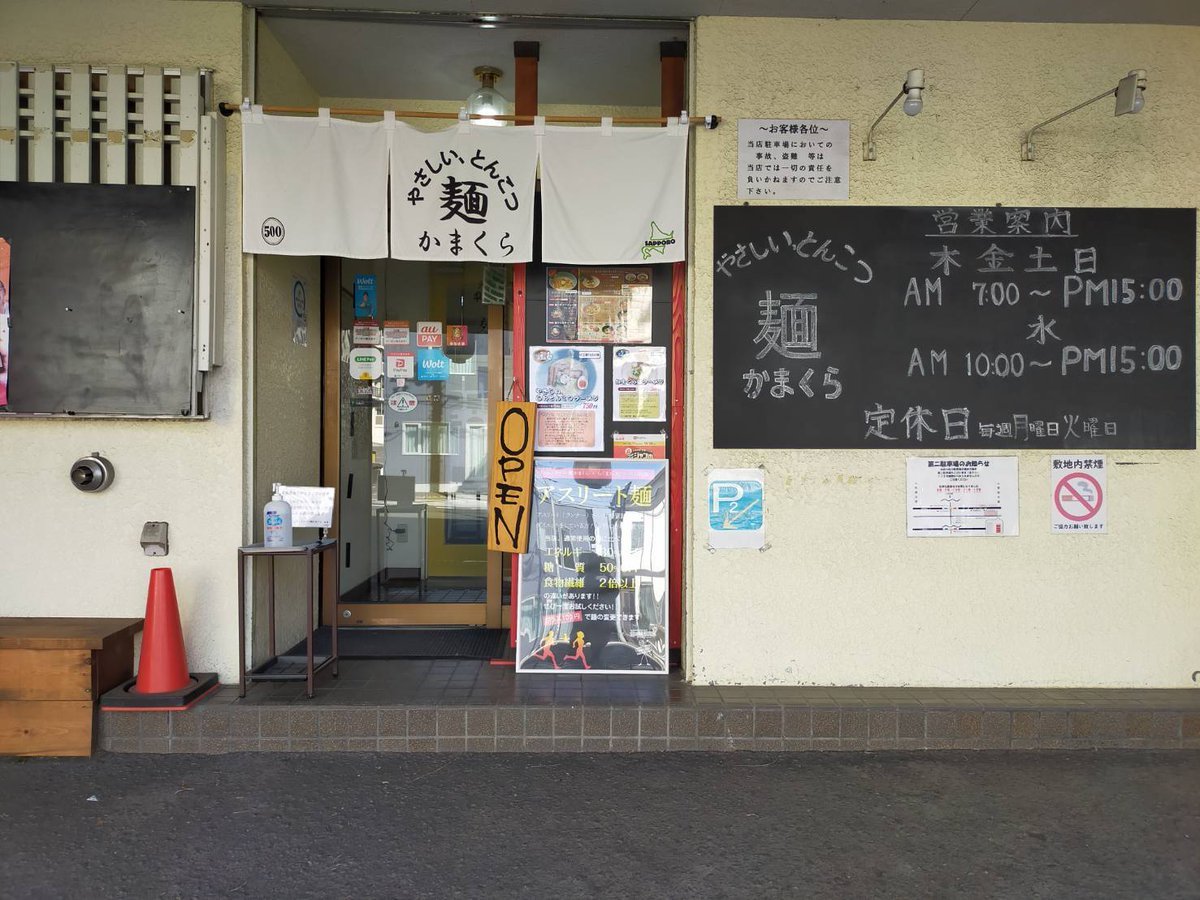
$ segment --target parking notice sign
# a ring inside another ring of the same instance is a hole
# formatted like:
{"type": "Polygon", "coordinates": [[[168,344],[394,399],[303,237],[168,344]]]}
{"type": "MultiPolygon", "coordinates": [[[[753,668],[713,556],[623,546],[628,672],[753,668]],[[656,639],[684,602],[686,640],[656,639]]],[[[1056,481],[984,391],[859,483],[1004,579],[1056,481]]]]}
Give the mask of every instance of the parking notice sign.
{"type": "Polygon", "coordinates": [[[1050,476],[1051,494],[1051,529],[1056,533],[1089,534],[1107,532],[1107,503],[1106,458],[1102,456],[1052,456],[1050,476]]]}
{"type": "Polygon", "coordinates": [[[709,546],[714,549],[762,549],[765,542],[763,471],[759,469],[713,469],[708,475],[709,546]]]}

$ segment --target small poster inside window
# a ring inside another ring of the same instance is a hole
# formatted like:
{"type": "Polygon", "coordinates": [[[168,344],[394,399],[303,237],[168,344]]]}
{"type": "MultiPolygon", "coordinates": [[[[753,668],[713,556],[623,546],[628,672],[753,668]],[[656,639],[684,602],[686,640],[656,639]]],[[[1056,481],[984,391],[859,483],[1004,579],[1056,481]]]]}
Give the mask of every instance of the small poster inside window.
{"type": "Polygon", "coordinates": [[[605,374],[604,349],[598,346],[561,348],[536,346],[529,349],[529,397],[537,406],[535,451],[597,452],[603,449],[605,374]]]}
{"type": "Polygon", "coordinates": [[[613,421],[618,422],[642,421],[653,422],[665,422],[667,409],[666,399],[667,369],[665,347],[648,346],[644,347],[618,347],[613,350],[613,421]]]}
{"type": "Polygon", "coordinates": [[[666,459],[666,433],[651,434],[613,433],[613,454],[615,458],[630,459],[666,459]]]}
{"type": "Polygon", "coordinates": [[[377,310],[376,277],[372,275],[359,274],[354,276],[354,314],[356,319],[369,318],[375,318],[377,310]]]}

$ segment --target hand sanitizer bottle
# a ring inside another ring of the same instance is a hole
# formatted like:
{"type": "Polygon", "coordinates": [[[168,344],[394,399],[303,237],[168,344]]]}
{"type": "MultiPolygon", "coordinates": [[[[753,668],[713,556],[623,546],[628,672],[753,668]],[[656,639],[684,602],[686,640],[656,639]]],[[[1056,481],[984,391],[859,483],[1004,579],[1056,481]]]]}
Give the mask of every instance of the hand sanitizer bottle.
{"type": "Polygon", "coordinates": [[[293,546],[292,514],[290,504],[283,500],[280,493],[280,486],[277,482],[273,487],[273,498],[264,506],[264,547],[289,547],[293,546]]]}

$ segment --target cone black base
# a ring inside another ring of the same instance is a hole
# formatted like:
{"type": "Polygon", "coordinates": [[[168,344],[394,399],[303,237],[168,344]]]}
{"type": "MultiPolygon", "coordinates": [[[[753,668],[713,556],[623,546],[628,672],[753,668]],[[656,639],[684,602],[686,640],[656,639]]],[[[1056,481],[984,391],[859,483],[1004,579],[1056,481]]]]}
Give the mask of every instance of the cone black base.
{"type": "Polygon", "coordinates": [[[138,694],[132,690],[137,681],[135,677],[103,694],[99,703],[103,711],[182,711],[190,708],[218,687],[219,681],[216,673],[189,673],[190,681],[188,685],[177,691],[157,693],[138,694]]]}

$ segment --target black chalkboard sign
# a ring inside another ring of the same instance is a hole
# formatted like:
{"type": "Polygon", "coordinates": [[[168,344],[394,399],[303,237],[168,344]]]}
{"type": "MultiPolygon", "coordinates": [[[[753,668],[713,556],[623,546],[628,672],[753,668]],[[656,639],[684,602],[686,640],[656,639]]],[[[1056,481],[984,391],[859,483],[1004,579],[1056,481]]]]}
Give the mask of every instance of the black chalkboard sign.
{"type": "Polygon", "coordinates": [[[193,306],[196,216],[194,188],[169,186],[0,183],[0,236],[11,242],[10,327],[10,365],[7,412],[176,416],[194,414],[193,306]]]}
{"type": "Polygon", "coordinates": [[[718,448],[1041,448],[1196,448],[1195,333],[1196,211],[1192,209],[1095,208],[738,206],[714,209],[714,445],[718,448]]]}

